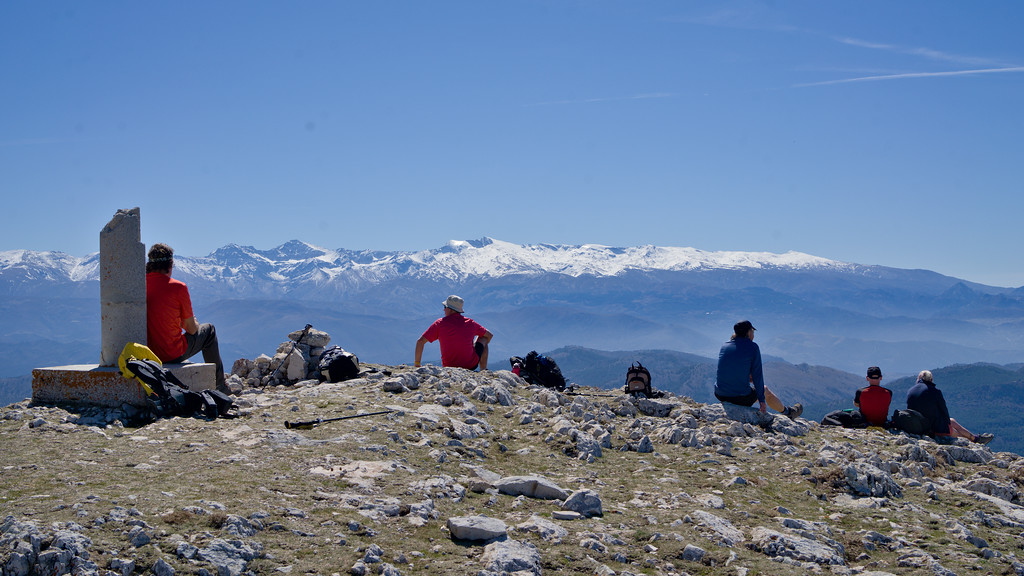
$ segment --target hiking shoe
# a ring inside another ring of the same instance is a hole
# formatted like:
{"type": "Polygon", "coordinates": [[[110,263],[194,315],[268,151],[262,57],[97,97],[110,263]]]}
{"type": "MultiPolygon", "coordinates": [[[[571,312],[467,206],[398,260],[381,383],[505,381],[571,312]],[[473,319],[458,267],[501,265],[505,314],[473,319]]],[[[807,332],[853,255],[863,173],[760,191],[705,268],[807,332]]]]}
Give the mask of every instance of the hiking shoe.
{"type": "Polygon", "coordinates": [[[789,407],[787,415],[790,419],[796,420],[794,419],[798,418],[802,414],[803,408],[801,403],[795,403],[793,406],[789,407]]]}
{"type": "Polygon", "coordinates": [[[977,443],[985,445],[992,441],[994,438],[994,434],[988,433],[984,433],[982,434],[976,435],[973,441],[977,443]]]}

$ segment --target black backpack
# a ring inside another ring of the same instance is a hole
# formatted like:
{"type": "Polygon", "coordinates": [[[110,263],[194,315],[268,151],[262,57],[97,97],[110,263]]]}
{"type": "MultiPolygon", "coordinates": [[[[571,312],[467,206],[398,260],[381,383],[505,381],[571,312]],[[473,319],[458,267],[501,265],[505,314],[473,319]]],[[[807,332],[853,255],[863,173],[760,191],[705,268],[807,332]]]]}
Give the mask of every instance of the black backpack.
{"type": "Polygon", "coordinates": [[[633,395],[642,394],[649,398],[652,396],[651,376],[649,371],[639,362],[634,362],[627,371],[624,388],[624,393],[633,395]]]}
{"type": "Polygon", "coordinates": [[[893,412],[891,422],[893,428],[910,434],[919,435],[931,434],[931,424],[920,412],[910,409],[898,409],[893,412]]]}
{"type": "Polygon", "coordinates": [[[844,409],[831,412],[825,415],[821,421],[821,425],[830,426],[837,426],[847,428],[865,428],[869,425],[861,413],[858,409],[844,409]]]}
{"type": "Polygon", "coordinates": [[[209,418],[230,417],[229,411],[235,406],[230,396],[216,390],[191,391],[171,372],[152,360],[141,360],[132,358],[126,362],[126,367],[142,385],[151,411],[158,417],[185,416],[201,415],[209,418]]]}
{"type": "Polygon", "coordinates": [[[539,354],[535,351],[531,351],[524,360],[517,357],[509,358],[514,367],[517,362],[521,364],[520,376],[524,378],[528,383],[540,385],[563,392],[566,386],[566,381],[555,361],[547,356],[539,354]]]}
{"type": "Polygon", "coordinates": [[[211,418],[233,418],[238,415],[230,412],[235,406],[233,399],[227,394],[218,390],[201,390],[200,394],[202,401],[202,405],[200,409],[201,415],[211,418]]]}
{"type": "Polygon", "coordinates": [[[332,346],[323,352],[320,358],[317,371],[318,379],[322,382],[340,382],[357,377],[359,373],[359,360],[355,355],[337,346],[332,346]]]}

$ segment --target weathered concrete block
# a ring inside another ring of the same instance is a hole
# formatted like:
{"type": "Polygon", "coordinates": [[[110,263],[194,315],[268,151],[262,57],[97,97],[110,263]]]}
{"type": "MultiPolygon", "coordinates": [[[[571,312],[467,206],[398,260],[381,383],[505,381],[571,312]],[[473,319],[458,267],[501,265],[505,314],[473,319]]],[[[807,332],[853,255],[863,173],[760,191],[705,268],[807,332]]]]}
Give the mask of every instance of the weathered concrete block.
{"type": "MultiPolygon", "coordinates": [[[[145,407],[147,402],[136,380],[126,379],[117,368],[94,365],[70,365],[33,369],[32,398],[33,402],[60,404],[87,404],[110,407],[118,407],[126,403],[134,406],[145,407]]],[[[166,368],[191,390],[196,391],[215,388],[216,378],[216,369],[213,363],[184,363],[180,364],[164,364],[166,368]]]]}
{"type": "Polygon", "coordinates": [[[145,261],[145,246],[141,241],[141,224],[140,211],[138,207],[128,210],[119,210],[100,233],[100,290],[101,312],[101,366],[114,366],[125,344],[129,342],[147,342],[145,261]]]}

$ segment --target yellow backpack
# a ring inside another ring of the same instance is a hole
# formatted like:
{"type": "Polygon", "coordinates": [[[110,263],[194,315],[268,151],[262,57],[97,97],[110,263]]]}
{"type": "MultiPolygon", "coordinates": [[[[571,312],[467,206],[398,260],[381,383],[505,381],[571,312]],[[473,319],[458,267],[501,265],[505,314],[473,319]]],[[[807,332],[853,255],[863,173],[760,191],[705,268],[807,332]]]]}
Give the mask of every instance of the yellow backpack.
{"type": "Polygon", "coordinates": [[[148,397],[156,395],[152,388],[140,379],[132,372],[127,367],[127,362],[132,359],[139,360],[152,360],[162,367],[162,363],[153,351],[146,346],[138,343],[129,342],[124,347],[119,357],[118,364],[120,371],[124,377],[130,380],[136,380],[140,385],[148,397]]]}

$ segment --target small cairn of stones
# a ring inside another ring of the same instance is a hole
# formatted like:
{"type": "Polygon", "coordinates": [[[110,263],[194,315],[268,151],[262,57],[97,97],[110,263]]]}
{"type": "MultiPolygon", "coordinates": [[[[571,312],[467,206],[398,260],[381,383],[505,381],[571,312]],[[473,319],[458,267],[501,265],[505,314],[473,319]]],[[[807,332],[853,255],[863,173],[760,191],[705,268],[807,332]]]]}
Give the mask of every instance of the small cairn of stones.
{"type": "Polygon", "coordinates": [[[304,335],[304,330],[297,330],[288,334],[288,341],[281,343],[273,357],[262,354],[253,360],[243,358],[235,361],[232,367],[231,374],[238,377],[246,387],[262,387],[274,385],[291,385],[303,380],[316,379],[320,358],[331,338],[328,333],[311,328],[304,335]]]}

